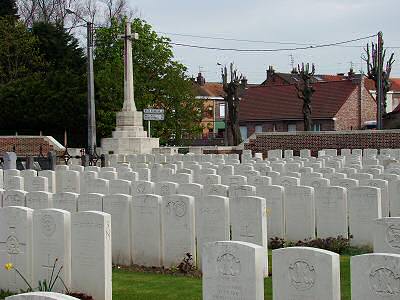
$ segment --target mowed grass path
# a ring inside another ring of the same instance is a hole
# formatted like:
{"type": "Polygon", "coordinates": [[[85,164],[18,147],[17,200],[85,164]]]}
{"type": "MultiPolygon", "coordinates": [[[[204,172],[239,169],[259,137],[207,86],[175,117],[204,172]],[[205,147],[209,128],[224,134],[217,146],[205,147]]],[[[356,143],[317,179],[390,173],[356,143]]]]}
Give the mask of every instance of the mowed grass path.
{"type": "MultiPolygon", "coordinates": [[[[201,279],[179,276],[147,273],[131,272],[119,269],[120,270],[113,270],[113,300],[156,300],[160,299],[171,300],[202,300],[202,284],[201,279]]],[[[341,288],[342,300],[350,300],[350,256],[341,256],[341,288]]],[[[266,278],[264,287],[265,291],[265,300],[272,300],[272,278],[266,278]]],[[[269,261],[271,263],[271,256],[269,261]]]]}

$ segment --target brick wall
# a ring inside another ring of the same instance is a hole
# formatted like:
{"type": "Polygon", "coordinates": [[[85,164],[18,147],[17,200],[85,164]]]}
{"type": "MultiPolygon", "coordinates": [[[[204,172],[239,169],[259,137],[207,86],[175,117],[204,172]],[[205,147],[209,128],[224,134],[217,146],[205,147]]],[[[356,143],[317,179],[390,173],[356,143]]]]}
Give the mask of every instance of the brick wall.
{"type": "Polygon", "coordinates": [[[387,148],[400,148],[400,130],[385,130],[379,131],[371,130],[345,131],[337,132],[333,131],[327,132],[308,132],[286,133],[258,133],[245,144],[245,149],[251,149],[253,153],[260,152],[266,157],[268,150],[279,149],[283,150],[288,149],[294,150],[295,155],[299,155],[300,149],[310,149],[315,156],[319,150],[326,149],[355,149],[374,148],[378,149],[387,148]]]}
{"type": "Polygon", "coordinates": [[[348,99],[339,110],[335,117],[336,117],[335,128],[336,131],[349,130],[354,130],[361,129],[361,118],[360,95],[360,89],[358,88],[353,91],[353,92],[348,99]]]}
{"type": "Polygon", "coordinates": [[[51,141],[51,138],[44,136],[0,136],[0,156],[3,156],[5,152],[12,152],[15,146],[15,151],[17,156],[21,157],[30,156],[38,156],[40,152],[40,147],[42,147],[42,152],[45,156],[50,151],[62,152],[62,149],[57,145],[51,141]]]}

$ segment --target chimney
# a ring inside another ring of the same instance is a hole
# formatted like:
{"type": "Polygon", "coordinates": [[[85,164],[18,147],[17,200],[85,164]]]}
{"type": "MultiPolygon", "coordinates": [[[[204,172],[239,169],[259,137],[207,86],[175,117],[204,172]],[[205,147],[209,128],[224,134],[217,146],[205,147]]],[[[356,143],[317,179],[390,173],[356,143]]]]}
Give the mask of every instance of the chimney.
{"type": "Polygon", "coordinates": [[[246,89],[247,87],[247,85],[248,81],[246,77],[243,77],[241,81],[241,84],[242,88],[246,89]]]}
{"type": "Polygon", "coordinates": [[[349,72],[348,73],[348,79],[352,79],[355,75],[355,73],[353,69],[354,68],[350,68],[349,72]]]}
{"type": "Polygon", "coordinates": [[[197,84],[201,86],[203,86],[205,83],[205,78],[203,77],[201,72],[199,72],[197,77],[196,80],[197,84]]]}
{"type": "Polygon", "coordinates": [[[275,73],[275,71],[272,65],[270,65],[267,70],[266,72],[267,74],[267,78],[268,82],[269,80],[273,80],[273,76],[275,73]]]}

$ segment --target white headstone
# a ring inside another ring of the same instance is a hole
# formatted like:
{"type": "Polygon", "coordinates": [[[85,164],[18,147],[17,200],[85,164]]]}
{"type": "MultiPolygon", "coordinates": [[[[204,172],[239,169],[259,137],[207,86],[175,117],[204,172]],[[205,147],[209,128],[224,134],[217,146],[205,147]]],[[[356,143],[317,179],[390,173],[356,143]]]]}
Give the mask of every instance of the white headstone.
{"type": "Polygon", "coordinates": [[[112,274],[111,223],[111,217],[108,213],[88,211],[86,212],[80,212],[72,214],[71,221],[72,272],[72,280],[71,287],[72,291],[85,293],[92,296],[95,300],[107,300],[112,299],[112,274]]]}
{"type": "Polygon", "coordinates": [[[40,209],[53,208],[53,194],[48,192],[30,192],[26,194],[26,207],[28,207],[34,209],[40,209]]]}
{"type": "Polygon", "coordinates": [[[265,248],[251,243],[232,241],[218,241],[206,244],[203,250],[203,261],[202,265],[203,277],[203,300],[226,299],[264,300],[264,288],[263,267],[265,264],[265,248]]]}
{"type": "Polygon", "coordinates": [[[267,226],[267,235],[269,239],[277,237],[281,238],[285,238],[285,220],[284,197],[284,189],[282,186],[272,185],[270,186],[263,186],[257,187],[256,195],[260,197],[265,198],[266,202],[267,226]]]}
{"type": "Polygon", "coordinates": [[[55,281],[52,291],[57,292],[66,292],[63,282],[68,290],[71,286],[71,214],[67,211],[56,209],[41,209],[33,211],[33,251],[34,255],[33,264],[33,283],[45,280],[49,285],[51,278],[55,281]],[[62,266],[62,268],[58,276],[62,279],[55,280],[54,278],[62,266]],[[54,266],[54,273],[53,274],[53,265],[54,266]]]}
{"type": "Polygon", "coordinates": [[[221,175],[222,184],[226,185],[231,186],[245,185],[247,183],[247,179],[245,176],[239,175],[231,175],[225,176],[221,175]]]}
{"type": "Polygon", "coordinates": [[[341,300],[340,285],[340,259],[338,254],[325,250],[313,248],[301,247],[291,247],[274,250],[272,255],[273,289],[274,299],[278,299],[331,300],[341,300]]]}
{"type": "Polygon", "coordinates": [[[80,177],[81,173],[77,171],[68,170],[66,171],[61,171],[56,173],[56,191],[59,192],[69,192],[80,193],[80,177]]]}
{"type": "Polygon", "coordinates": [[[280,185],[286,188],[286,187],[293,186],[299,186],[300,184],[300,179],[295,177],[283,176],[280,179],[278,186],[279,185],[280,185]]]}
{"type": "Polygon", "coordinates": [[[310,187],[300,186],[293,186],[285,188],[285,195],[286,231],[287,239],[293,241],[309,239],[315,238],[315,212],[314,193],[314,189],[310,187]]]}
{"type": "Polygon", "coordinates": [[[38,172],[38,176],[46,177],[48,180],[48,192],[55,193],[56,191],[56,175],[54,171],[50,170],[44,170],[38,172]]]}
{"type": "Polygon", "coordinates": [[[197,201],[195,205],[196,215],[196,228],[197,246],[197,250],[199,265],[201,268],[201,252],[205,244],[205,243],[223,240],[230,240],[230,230],[229,207],[229,198],[225,197],[211,195],[209,196],[205,196],[201,201],[197,201]]]}
{"type": "Polygon", "coordinates": [[[79,194],[67,192],[63,192],[65,193],[55,193],[53,196],[53,204],[54,208],[65,210],[71,212],[69,213],[73,213],[77,212],[77,199],[79,195],[79,194]]]}
{"type": "Polygon", "coordinates": [[[0,209],[0,262],[1,266],[0,271],[0,290],[16,292],[29,289],[27,285],[21,277],[13,270],[8,271],[4,267],[6,263],[12,263],[24,276],[28,282],[28,283],[32,285],[32,273],[33,253],[32,249],[33,245],[32,231],[32,216],[33,210],[25,207],[5,207],[0,209]]]}
{"type": "Polygon", "coordinates": [[[9,191],[4,191],[3,196],[3,207],[14,206],[26,206],[26,201],[25,199],[27,192],[20,190],[7,190],[9,191]]]}
{"type": "Polygon", "coordinates": [[[109,180],[98,178],[96,179],[92,179],[88,181],[87,192],[90,193],[97,193],[105,195],[109,194],[109,180]]]}
{"type": "Polygon", "coordinates": [[[77,204],[78,210],[78,212],[89,211],[99,211],[99,212],[103,211],[103,199],[104,195],[103,194],[95,193],[89,193],[87,194],[80,194],[77,200],[78,206],[77,204]]]}
{"type": "Polygon", "coordinates": [[[163,182],[159,182],[155,183],[154,190],[154,194],[156,194],[162,196],[170,195],[178,193],[177,192],[177,190],[179,185],[177,183],[165,181],[163,182]]]}
{"type": "Polygon", "coordinates": [[[382,205],[381,209],[382,217],[388,217],[389,215],[389,206],[390,208],[389,202],[388,187],[388,183],[386,180],[380,179],[370,179],[368,180],[360,180],[360,186],[369,186],[378,188],[381,192],[381,205],[382,205]]]}
{"type": "Polygon", "coordinates": [[[374,219],[381,218],[381,200],[380,189],[373,187],[357,187],[348,189],[348,201],[349,223],[349,232],[353,237],[351,241],[353,245],[361,246],[366,245],[372,245],[373,241],[374,219]]]}
{"type": "Polygon", "coordinates": [[[109,180],[109,193],[110,195],[115,194],[120,194],[131,195],[131,182],[127,180],[117,179],[113,180],[109,180]]]}
{"type": "Polygon", "coordinates": [[[27,177],[26,177],[24,181],[25,181],[24,186],[25,184],[25,191],[29,192],[40,191],[48,192],[48,179],[47,177],[37,176],[29,176],[27,177]]]}
{"type": "Polygon", "coordinates": [[[103,211],[111,215],[112,227],[112,258],[113,264],[117,265],[130,266],[131,264],[131,229],[130,231],[131,221],[130,215],[132,196],[119,194],[105,196],[103,199],[103,211]]]}
{"type": "Polygon", "coordinates": [[[387,218],[376,219],[375,221],[373,243],[373,249],[375,253],[391,253],[400,254],[400,234],[399,236],[400,228],[400,217],[385,217],[387,218]]]}
{"type": "Polygon", "coordinates": [[[180,195],[168,195],[163,197],[162,202],[162,219],[163,261],[164,266],[169,267],[179,264],[185,257],[186,253],[193,255],[193,260],[196,261],[195,232],[194,203],[194,199],[192,196],[180,195]]]}
{"type": "Polygon", "coordinates": [[[228,191],[229,187],[225,185],[219,184],[214,184],[210,185],[205,185],[204,187],[203,194],[204,196],[213,195],[225,197],[228,197],[228,191]]]}
{"type": "Polygon", "coordinates": [[[20,176],[8,176],[6,177],[5,177],[3,185],[5,190],[24,190],[24,178],[20,176]]]}
{"type": "Polygon", "coordinates": [[[339,235],[345,238],[348,238],[348,228],[347,205],[347,190],[342,187],[323,187],[315,189],[316,220],[317,234],[318,238],[338,237],[339,235]]]}
{"type": "Polygon", "coordinates": [[[161,225],[161,206],[162,196],[151,194],[134,196],[132,200],[131,219],[132,223],[131,227],[132,237],[131,241],[132,255],[132,260],[134,264],[146,266],[153,266],[160,267],[162,262],[162,248],[161,225]]]}
{"type": "Polygon", "coordinates": [[[134,171],[138,173],[138,180],[150,181],[151,177],[151,174],[150,169],[146,168],[136,168],[134,171]]]}
{"type": "Polygon", "coordinates": [[[31,292],[27,293],[19,294],[16,295],[7,297],[6,300],[80,300],[77,298],[73,297],[63,294],[52,292],[31,292]]]}
{"type": "Polygon", "coordinates": [[[103,179],[110,180],[114,180],[118,178],[118,173],[114,171],[105,171],[101,170],[99,173],[98,177],[103,179]]]}
{"type": "Polygon", "coordinates": [[[267,214],[266,201],[264,198],[253,196],[243,196],[236,198],[231,198],[229,204],[232,240],[252,243],[264,247],[266,257],[264,270],[267,277],[268,275],[268,263],[267,250],[268,246],[267,235],[267,214]]]}
{"type": "Polygon", "coordinates": [[[98,178],[98,173],[94,171],[86,171],[86,167],[85,170],[80,176],[80,192],[81,194],[85,194],[88,193],[88,189],[89,181],[93,180],[98,178]]]}
{"type": "Polygon", "coordinates": [[[373,254],[365,254],[351,257],[351,299],[356,300],[389,300],[399,299],[400,294],[398,273],[399,275],[400,255],[396,254],[391,254],[375,253],[373,254]]]}
{"type": "Polygon", "coordinates": [[[132,182],[132,184],[131,191],[133,196],[137,195],[146,194],[153,194],[154,192],[154,183],[149,181],[140,180],[138,181],[132,182]]]}

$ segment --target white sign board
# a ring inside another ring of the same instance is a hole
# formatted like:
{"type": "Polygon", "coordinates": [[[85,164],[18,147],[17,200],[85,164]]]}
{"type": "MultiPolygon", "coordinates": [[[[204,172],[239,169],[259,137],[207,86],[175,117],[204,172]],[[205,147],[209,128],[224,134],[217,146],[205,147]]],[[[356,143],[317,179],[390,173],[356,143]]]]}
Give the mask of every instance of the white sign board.
{"type": "Polygon", "coordinates": [[[146,114],[164,114],[165,110],[164,112],[164,109],[143,109],[143,113],[146,114]]]}
{"type": "Polygon", "coordinates": [[[144,120],[147,121],[160,121],[164,120],[164,114],[150,114],[144,113],[143,116],[144,120]]]}

